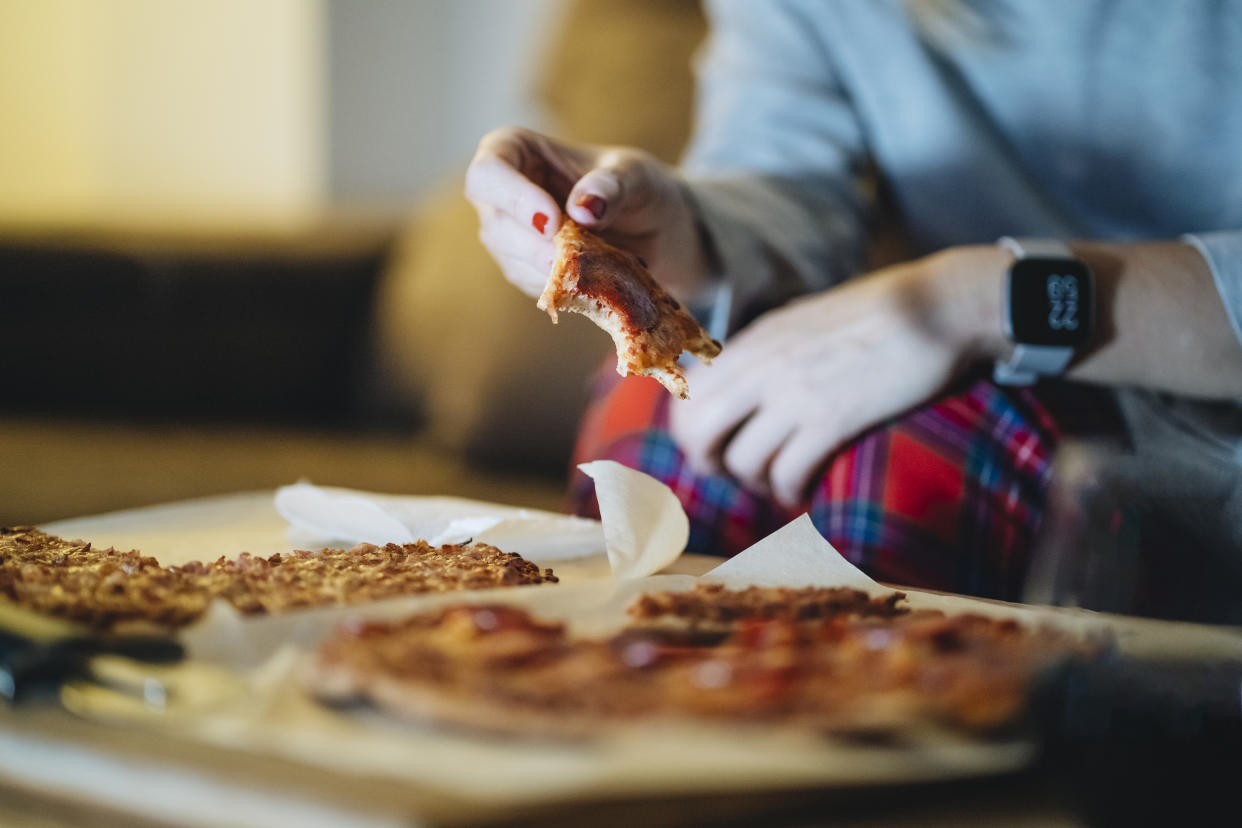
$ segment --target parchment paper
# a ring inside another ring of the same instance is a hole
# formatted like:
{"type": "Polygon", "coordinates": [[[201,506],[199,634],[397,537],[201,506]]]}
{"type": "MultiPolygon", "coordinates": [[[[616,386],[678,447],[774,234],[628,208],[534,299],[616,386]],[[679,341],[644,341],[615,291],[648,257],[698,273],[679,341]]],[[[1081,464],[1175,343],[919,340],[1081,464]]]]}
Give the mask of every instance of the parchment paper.
{"type": "Polygon", "coordinates": [[[849,587],[875,594],[886,590],[846,560],[815,528],[808,514],[803,515],[707,573],[705,579],[723,583],[732,588],[743,588],[747,586],[784,586],[849,587]]]}

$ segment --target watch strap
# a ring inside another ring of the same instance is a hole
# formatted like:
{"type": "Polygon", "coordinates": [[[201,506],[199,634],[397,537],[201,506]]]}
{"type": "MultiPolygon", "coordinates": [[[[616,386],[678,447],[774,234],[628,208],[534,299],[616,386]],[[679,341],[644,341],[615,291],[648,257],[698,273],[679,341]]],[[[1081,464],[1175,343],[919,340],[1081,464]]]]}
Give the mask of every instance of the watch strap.
{"type": "Polygon", "coordinates": [[[1019,258],[1073,258],[1073,254],[1069,247],[1063,241],[1056,239],[1034,238],[1018,238],[1006,236],[999,239],[999,243],[1011,251],[1019,258]]]}
{"type": "Polygon", "coordinates": [[[1005,385],[1029,385],[1035,383],[1041,376],[1060,374],[1065,370],[1074,353],[1073,349],[1066,347],[1016,344],[1009,361],[995,363],[993,374],[994,383],[1005,385]]]}

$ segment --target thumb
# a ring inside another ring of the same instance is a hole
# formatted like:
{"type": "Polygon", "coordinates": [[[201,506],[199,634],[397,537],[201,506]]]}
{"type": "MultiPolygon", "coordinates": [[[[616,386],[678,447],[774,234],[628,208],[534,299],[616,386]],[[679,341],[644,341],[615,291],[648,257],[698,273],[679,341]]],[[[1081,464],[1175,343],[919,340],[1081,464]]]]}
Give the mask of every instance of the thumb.
{"type": "Polygon", "coordinates": [[[600,163],[579,179],[572,188],[566,200],[567,212],[577,223],[595,230],[610,228],[618,217],[649,200],[651,185],[651,171],[640,154],[627,152],[611,152],[600,159],[600,163]]]}

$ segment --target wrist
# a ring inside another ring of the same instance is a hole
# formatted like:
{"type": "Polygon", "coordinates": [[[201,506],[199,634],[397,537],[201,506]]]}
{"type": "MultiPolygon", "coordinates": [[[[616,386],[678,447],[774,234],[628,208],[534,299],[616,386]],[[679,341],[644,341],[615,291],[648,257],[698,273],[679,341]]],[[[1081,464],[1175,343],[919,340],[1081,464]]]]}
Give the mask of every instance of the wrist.
{"type": "Polygon", "coordinates": [[[955,246],[928,258],[933,276],[935,325],[966,362],[991,362],[1007,358],[1013,348],[1005,332],[1002,311],[1004,284],[1014,254],[996,245],[955,246]]]}

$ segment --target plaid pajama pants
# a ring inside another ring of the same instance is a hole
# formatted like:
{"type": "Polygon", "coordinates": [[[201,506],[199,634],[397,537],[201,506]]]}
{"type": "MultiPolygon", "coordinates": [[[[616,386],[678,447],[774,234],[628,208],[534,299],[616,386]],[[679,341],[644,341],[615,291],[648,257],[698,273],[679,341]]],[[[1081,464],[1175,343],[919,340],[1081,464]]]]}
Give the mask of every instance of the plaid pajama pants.
{"type": "MultiPolygon", "coordinates": [[[[1051,452],[1069,423],[1079,422],[1087,430],[1109,426],[1100,392],[1069,386],[1029,389],[1001,388],[984,379],[971,380],[945,397],[867,432],[833,457],[804,504],[791,511],[748,491],[726,475],[698,476],[689,467],[666,429],[671,396],[651,378],[618,377],[610,365],[601,371],[577,440],[573,463],[608,458],[651,475],[668,485],[680,500],[690,520],[689,552],[728,556],[738,552],[804,512],[844,556],[879,581],[1010,600],[1019,598],[1050,475],[1051,452]]],[[[577,514],[598,517],[592,482],[575,468],[570,477],[570,508],[577,514]]]]}

